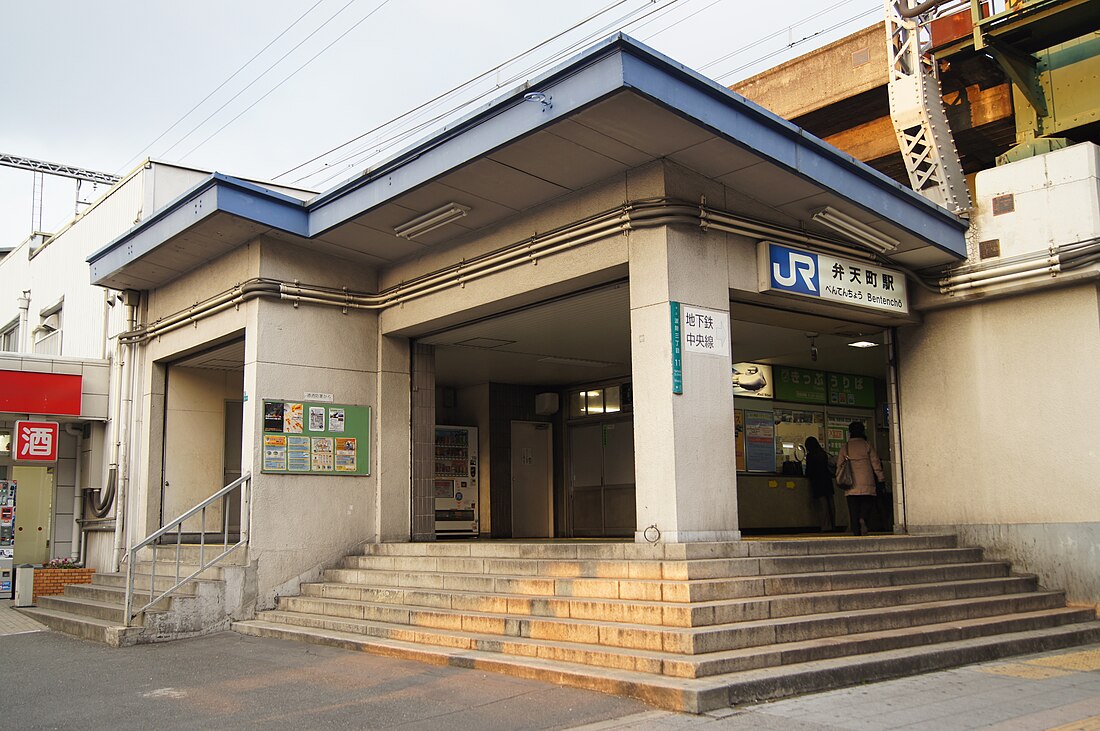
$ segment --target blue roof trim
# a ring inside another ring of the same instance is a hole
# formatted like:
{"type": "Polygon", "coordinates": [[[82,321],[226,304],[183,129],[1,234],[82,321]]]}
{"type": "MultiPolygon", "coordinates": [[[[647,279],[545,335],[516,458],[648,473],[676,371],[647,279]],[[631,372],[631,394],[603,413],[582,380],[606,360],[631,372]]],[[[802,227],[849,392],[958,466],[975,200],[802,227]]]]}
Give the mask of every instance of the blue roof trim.
{"type": "Polygon", "coordinates": [[[218,212],[225,212],[263,225],[304,236],[308,228],[308,213],[304,202],[292,197],[228,175],[214,173],[108,244],[90,255],[86,260],[91,266],[91,283],[96,284],[178,235],[218,212]]]}
{"type": "MultiPolygon", "coordinates": [[[[828,188],[838,195],[878,216],[887,218],[938,248],[961,258],[966,256],[965,238],[966,222],[933,202],[739,95],[706,78],[677,66],[693,83],[686,84],[654,67],[653,58],[624,54],[624,82],[635,90],[672,111],[706,126],[729,141],[763,155],[801,177],[828,188]]],[[[647,51],[647,55],[662,59],[656,52],[647,51]]],[[[665,59],[665,67],[675,65],[665,59]]]]}
{"type": "Polygon", "coordinates": [[[890,220],[935,247],[961,259],[965,257],[965,221],[752,102],[621,33],[587,49],[556,68],[516,88],[366,172],[306,202],[217,172],[88,258],[95,284],[216,212],[223,212],[304,237],[314,237],[394,198],[615,93],[627,88],[804,178],[818,184],[875,215],[890,220]],[[523,102],[523,94],[533,88],[553,95],[553,107],[523,102]]]}

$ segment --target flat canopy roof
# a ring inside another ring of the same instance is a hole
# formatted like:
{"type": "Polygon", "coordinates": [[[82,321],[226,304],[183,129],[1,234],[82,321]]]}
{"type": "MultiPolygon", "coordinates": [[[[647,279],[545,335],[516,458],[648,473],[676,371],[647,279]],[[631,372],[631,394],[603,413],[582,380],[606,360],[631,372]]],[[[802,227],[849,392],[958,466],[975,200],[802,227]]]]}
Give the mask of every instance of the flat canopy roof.
{"type": "Polygon", "coordinates": [[[812,213],[828,205],[901,242],[888,258],[899,265],[918,269],[946,264],[965,258],[965,221],[719,84],[620,34],[596,45],[552,71],[521,86],[412,147],[307,202],[250,183],[216,173],[90,257],[92,283],[120,289],[146,289],[164,284],[265,232],[323,253],[376,265],[403,260],[422,251],[652,161],[664,158],[718,181],[734,192],[733,211],[827,238],[833,233],[813,220],[812,213]],[[412,240],[396,237],[393,227],[452,201],[471,208],[467,217],[412,240]],[[545,94],[547,103],[523,99],[535,91],[545,94]]]}

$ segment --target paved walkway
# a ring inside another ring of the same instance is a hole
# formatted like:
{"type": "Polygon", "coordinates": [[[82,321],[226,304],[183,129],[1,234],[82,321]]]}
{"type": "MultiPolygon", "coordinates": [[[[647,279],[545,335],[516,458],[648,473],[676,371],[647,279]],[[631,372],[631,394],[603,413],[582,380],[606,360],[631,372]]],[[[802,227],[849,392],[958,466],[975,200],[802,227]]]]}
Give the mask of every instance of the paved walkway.
{"type": "Polygon", "coordinates": [[[45,626],[15,610],[13,606],[14,602],[10,599],[0,599],[0,635],[6,635],[47,630],[45,626]]]}
{"type": "Polygon", "coordinates": [[[706,731],[874,731],[892,729],[911,731],[1100,731],[1100,645],[1043,653],[695,716],[651,710],[636,701],[473,670],[436,666],[307,644],[226,633],[177,642],[116,650],[49,631],[14,610],[9,599],[0,602],[0,727],[27,729],[172,729],[271,728],[289,724],[301,728],[475,730],[567,729],[593,731],[649,729],[702,729],[706,731]]]}

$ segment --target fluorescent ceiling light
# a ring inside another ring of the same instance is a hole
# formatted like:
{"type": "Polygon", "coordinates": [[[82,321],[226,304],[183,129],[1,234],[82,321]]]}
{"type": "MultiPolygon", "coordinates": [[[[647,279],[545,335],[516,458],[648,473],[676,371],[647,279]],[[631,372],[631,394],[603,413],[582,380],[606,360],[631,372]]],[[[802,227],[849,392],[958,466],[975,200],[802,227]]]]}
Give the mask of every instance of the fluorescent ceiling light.
{"type": "Polygon", "coordinates": [[[873,342],[867,341],[858,341],[847,344],[851,347],[862,348],[867,348],[876,347],[879,345],[873,342]]]}
{"type": "Polygon", "coordinates": [[[452,202],[447,204],[394,227],[394,233],[399,237],[412,239],[466,216],[471,208],[452,202]]]}
{"type": "Polygon", "coordinates": [[[812,213],[813,220],[818,222],[856,242],[865,246],[880,254],[896,250],[900,242],[851,217],[831,207],[826,207],[812,213]]]}
{"type": "Polygon", "coordinates": [[[546,356],[538,359],[539,362],[562,365],[570,365],[600,368],[608,367],[614,363],[602,361],[553,356],[546,356]]]}

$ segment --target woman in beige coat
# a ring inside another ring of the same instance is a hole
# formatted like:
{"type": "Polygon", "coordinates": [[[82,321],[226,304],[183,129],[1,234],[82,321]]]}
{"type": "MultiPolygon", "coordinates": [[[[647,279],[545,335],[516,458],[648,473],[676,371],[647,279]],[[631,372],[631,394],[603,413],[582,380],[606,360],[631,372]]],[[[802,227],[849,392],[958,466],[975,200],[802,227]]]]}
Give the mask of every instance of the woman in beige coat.
{"type": "Polygon", "coordinates": [[[837,460],[837,478],[846,459],[851,461],[853,484],[846,492],[852,535],[868,535],[867,522],[874,507],[877,493],[877,483],[886,479],[878,454],[866,439],[865,427],[862,422],[854,421],[849,424],[849,441],[842,447],[837,460]]]}

